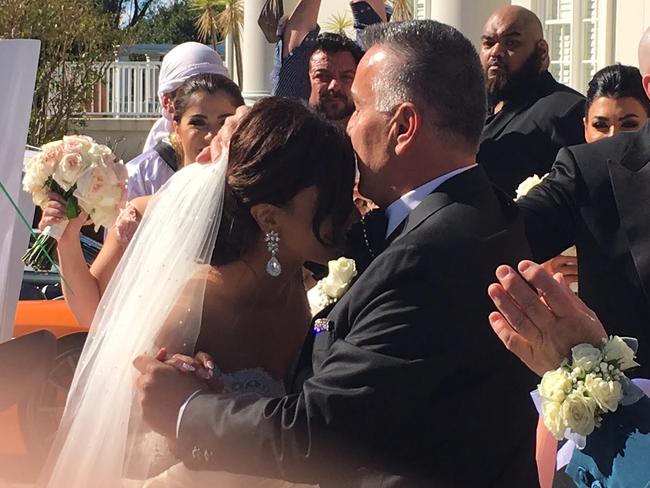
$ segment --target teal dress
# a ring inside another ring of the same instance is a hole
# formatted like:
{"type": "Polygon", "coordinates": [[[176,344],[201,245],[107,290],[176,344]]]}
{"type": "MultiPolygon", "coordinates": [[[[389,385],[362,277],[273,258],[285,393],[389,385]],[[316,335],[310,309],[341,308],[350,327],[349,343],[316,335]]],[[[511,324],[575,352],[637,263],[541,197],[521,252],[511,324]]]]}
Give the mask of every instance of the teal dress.
{"type": "Polygon", "coordinates": [[[587,439],[587,444],[583,450],[575,450],[566,471],[579,488],[650,488],[650,398],[645,396],[634,404],[627,406],[619,406],[616,412],[605,415],[601,427],[597,428],[587,439]]]}

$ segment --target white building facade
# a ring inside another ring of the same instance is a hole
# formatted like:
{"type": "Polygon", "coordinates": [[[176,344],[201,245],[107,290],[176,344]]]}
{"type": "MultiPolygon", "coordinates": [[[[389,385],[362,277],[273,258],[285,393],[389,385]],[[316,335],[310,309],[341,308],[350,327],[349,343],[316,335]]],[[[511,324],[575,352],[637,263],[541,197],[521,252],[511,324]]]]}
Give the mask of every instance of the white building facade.
{"type": "MultiPolygon", "coordinates": [[[[543,23],[551,55],[551,71],[558,80],[582,92],[586,90],[587,83],[598,69],[616,62],[637,66],[637,45],[642,33],[650,24],[650,0],[413,0],[413,10],[415,18],[429,18],[450,24],[459,29],[478,46],[483,25],[490,13],[498,7],[510,4],[523,6],[535,12],[543,23]]],[[[352,17],[348,0],[322,0],[319,24],[325,27],[335,15],[352,17]]],[[[260,73],[248,73],[257,81],[255,88],[258,96],[260,83],[268,83],[268,74],[254,66],[252,60],[246,66],[260,73]]],[[[261,0],[246,0],[244,9],[257,10],[261,0]]],[[[285,9],[288,14],[293,10],[297,0],[285,0],[285,9]]],[[[245,59],[250,51],[249,46],[244,45],[245,59]]],[[[257,60],[259,67],[269,68],[257,60]]],[[[263,36],[257,42],[263,42],[263,36]]]]}

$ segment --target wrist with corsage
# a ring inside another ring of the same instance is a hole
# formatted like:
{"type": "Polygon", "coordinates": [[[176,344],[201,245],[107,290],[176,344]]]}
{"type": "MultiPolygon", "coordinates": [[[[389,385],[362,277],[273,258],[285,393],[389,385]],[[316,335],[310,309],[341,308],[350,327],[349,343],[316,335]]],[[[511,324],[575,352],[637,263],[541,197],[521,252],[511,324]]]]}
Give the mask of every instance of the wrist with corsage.
{"type": "Polygon", "coordinates": [[[603,416],[608,413],[616,411],[619,405],[629,405],[638,400],[638,390],[625,375],[624,371],[639,365],[634,361],[638,342],[634,339],[611,336],[598,347],[588,344],[579,344],[571,349],[571,359],[565,359],[559,368],[545,373],[538,387],[544,424],[557,440],[566,438],[574,441],[579,448],[584,447],[587,436],[600,426],[603,416]]]}

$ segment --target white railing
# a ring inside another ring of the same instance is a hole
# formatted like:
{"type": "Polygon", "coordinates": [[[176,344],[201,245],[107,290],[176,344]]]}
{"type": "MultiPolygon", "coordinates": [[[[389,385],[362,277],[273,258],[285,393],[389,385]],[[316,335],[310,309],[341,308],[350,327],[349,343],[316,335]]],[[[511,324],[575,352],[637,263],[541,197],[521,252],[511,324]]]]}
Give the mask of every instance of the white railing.
{"type": "Polygon", "coordinates": [[[157,95],[158,79],[161,62],[128,62],[116,61],[109,66],[103,80],[97,83],[90,108],[85,115],[92,117],[112,117],[116,118],[139,117],[157,117],[160,113],[160,107],[157,95]]]}

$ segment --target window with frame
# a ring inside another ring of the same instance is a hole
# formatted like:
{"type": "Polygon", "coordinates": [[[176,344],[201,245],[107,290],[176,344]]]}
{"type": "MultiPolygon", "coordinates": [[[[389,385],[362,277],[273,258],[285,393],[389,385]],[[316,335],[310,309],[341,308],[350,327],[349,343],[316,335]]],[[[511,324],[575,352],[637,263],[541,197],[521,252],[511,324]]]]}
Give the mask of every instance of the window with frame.
{"type": "Polygon", "coordinates": [[[608,44],[611,32],[613,0],[537,0],[534,4],[534,10],[542,22],[549,47],[550,65],[549,70],[557,80],[579,91],[584,92],[589,81],[597,70],[609,64],[611,56],[608,44]]]}

